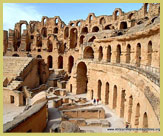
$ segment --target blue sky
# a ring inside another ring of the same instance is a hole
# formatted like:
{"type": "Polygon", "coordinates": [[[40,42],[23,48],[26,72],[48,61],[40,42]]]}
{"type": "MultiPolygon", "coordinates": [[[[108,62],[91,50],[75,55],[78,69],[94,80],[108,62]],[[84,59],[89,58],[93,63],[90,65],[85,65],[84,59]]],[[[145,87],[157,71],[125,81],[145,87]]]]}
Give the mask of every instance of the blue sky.
{"type": "Polygon", "coordinates": [[[14,28],[14,24],[20,20],[28,20],[26,21],[34,20],[41,21],[42,16],[54,17],[55,16],[60,16],[63,21],[64,21],[67,25],[70,20],[85,19],[87,18],[88,14],[93,12],[96,16],[105,15],[111,15],[113,12],[115,8],[120,8],[125,12],[131,11],[134,10],[139,10],[143,4],[141,3],[5,3],[3,6],[3,24],[4,30],[12,29],[14,28]]]}

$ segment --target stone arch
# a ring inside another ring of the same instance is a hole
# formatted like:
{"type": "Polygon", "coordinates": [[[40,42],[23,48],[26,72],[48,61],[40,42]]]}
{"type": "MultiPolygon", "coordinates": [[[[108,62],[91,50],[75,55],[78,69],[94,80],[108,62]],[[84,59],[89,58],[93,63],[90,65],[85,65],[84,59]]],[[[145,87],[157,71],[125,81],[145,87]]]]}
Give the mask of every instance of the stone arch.
{"type": "Polygon", "coordinates": [[[69,35],[69,28],[67,26],[64,30],[64,39],[67,39],[69,35]]]}
{"type": "Polygon", "coordinates": [[[152,51],[153,53],[152,46],[152,41],[149,41],[148,45],[147,58],[147,62],[148,60],[147,65],[151,66],[152,58],[152,51]]]}
{"type": "Polygon", "coordinates": [[[87,93],[87,85],[88,81],[87,74],[87,67],[85,63],[84,62],[80,62],[77,66],[77,92],[76,93],[78,94],[87,93]]]}
{"type": "Polygon", "coordinates": [[[128,16],[128,20],[129,18],[131,20],[133,17],[134,13],[130,13],[128,16]]]}
{"type": "Polygon", "coordinates": [[[46,25],[47,23],[47,17],[44,17],[43,20],[43,25],[46,25]]]}
{"type": "Polygon", "coordinates": [[[41,31],[41,33],[43,37],[47,37],[47,28],[45,27],[43,27],[41,31]]]}
{"type": "Polygon", "coordinates": [[[55,27],[53,32],[54,34],[58,34],[58,29],[59,28],[55,27]]]}
{"type": "Polygon", "coordinates": [[[87,46],[84,50],[84,57],[82,58],[87,59],[93,59],[94,57],[94,52],[92,48],[93,47],[87,46]]]}
{"type": "Polygon", "coordinates": [[[98,32],[99,31],[99,27],[95,26],[92,28],[92,32],[98,32]]]}
{"type": "Polygon", "coordinates": [[[47,45],[47,50],[48,52],[52,52],[53,50],[53,45],[51,40],[49,38],[47,45]]]}
{"type": "Polygon", "coordinates": [[[19,57],[20,56],[16,53],[11,56],[15,57],[19,57]]]}
{"type": "Polygon", "coordinates": [[[117,106],[117,87],[118,86],[114,85],[113,92],[113,108],[114,110],[117,106]]]}
{"type": "Polygon", "coordinates": [[[102,25],[104,25],[106,22],[104,17],[100,18],[99,24],[100,23],[102,25]]]}
{"type": "Polygon", "coordinates": [[[128,22],[124,21],[120,23],[120,28],[118,29],[127,29],[127,23],[128,22]]]}
{"type": "Polygon", "coordinates": [[[81,24],[81,22],[79,20],[76,24],[76,26],[80,26],[81,24]]]}
{"type": "Polygon", "coordinates": [[[69,56],[68,63],[68,72],[71,73],[73,65],[74,65],[74,57],[73,56],[69,56]]]}
{"type": "Polygon", "coordinates": [[[132,94],[129,98],[128,107],[128,122],[131,123],[132,112],[133,100],[132,94]]]}
{"type": "Polygon", "coordinates": [[[93,42],[96,38],[97,37],[93,36],[87,41],[89,42],[93,42]]]}
{"type": "Polygon", "coordinates": [[[20,34],[22,35],[24,30],[27,30],[27,24],[26,23],[22,23],[20,26],[20,34]]]}
{"type": "Polygon", "coordinates": [[[135,121],[135,127],[138,128],[139,127],[139,123],[140,111],[140,104],[138,102],[136,106],[135,121]]]}
{"type": "Polygon", "coordinates": [[[47,59],[49,69],[50,68],[54,67],[53,66],[53,58],[50,54],[47,59]]]}
{"type": "Polygon", "coordinates": [[[121,61],[120,57],[121,59],[121,47],[118,43],[116,51],[117,52],[116,59],[116,63],[120,63],[121,61]]]}
{"type": "Polygon", "coordinates": [[[89,23],[91,23],[93,19],[93,15],[91,13],[89,16],[89,23]]]}
{"type": "Polygon", "coordinates": [[[111,51],[111,47],[110,44],[107,48],[107,62],[111,62],[111,53],[112,55],[111,51]]]}
{"type": "Polygon", "coordinates": [[[105,26],[104,30],[111,30],[112,29],[111,26],[113,25],[109,24],[105,26]]]}
{"type": "Polygon", "coordinates": [[[126,95],[125,90],[122,90],[121,95],[121,99],[120,112],[120,117],[124,117],[125,103],[125,97],[126,95]]]}
{"type": "Polygon", "coordinates": [[[101,92],[102,84],[101,80],[98,80],[98,85],[97,96],[99,97],[97,97],[100,101],[101,99],[101,92]]]}
{"type": "Polygon", "coordinates": [[[110,83],[106,82],[105,91],[105,105],[109,104],[109,84],[110,83]]]}
{"type": "Polygon", "coordinates": [[[117,20],[119,16],[123,15],[122,14],[122,10],[120,8],[116,8],[113,13],[113,20],[117,20]]]}
{"type": "Polygon", "coordinates": [[[100,62],[103,58],[103,50],[102,46],[100,46],[98,52],[99,54],[98,59],[100,62]]]}
{"type": "Polygon", "coordinates": [[[70,31],[70,48],[75,48],[77,45],[77,37],[78,37],[77,33],[77,29],[76,28],[72,28],[70,31]]]}
{"type": "Polygon", "coordinates": [[[149,11],[149,3],[145,3],[144,6],[144,15],[148,13],[149,11]]]}
{"type": "Polygon", "coordinates": [[[140,67],[141,61],[141,44],[139,42],[136,47],[136,66],[140,67]]]}
{"type": "Polygon", "coordinates": [[[54,20],[54,24],[57,25],[58,25],[59,21],[60,20],[56,17],[54,20]]]}
{"type": "Polygon", "coordinates": [[[81,35],[80,38],[80,45],[83,44],[85,36],[83,35],[81,35]]]}
{"type": "Polygon", "coordinates": [[[81,31],[81,34],[87,34],[88,32],[88,28],[87,27],[83,27],[81,31]]]}
{"type": "Polygon", "coordinates": [[[63,69],[63,58],[64,57],[60,56],[58,58],[58,69],[63,69]]]}
{"type": "Polygon", "coordinates": [[[146,111],[143,115],[143,128],[148,128],[148,117],[146,111]]]}
{"type": "Polygon", "coordinates": [[[126,63],[130,63],[131,57],[131,45],[129,44],[127,45],[126,54],[126,63]]]}

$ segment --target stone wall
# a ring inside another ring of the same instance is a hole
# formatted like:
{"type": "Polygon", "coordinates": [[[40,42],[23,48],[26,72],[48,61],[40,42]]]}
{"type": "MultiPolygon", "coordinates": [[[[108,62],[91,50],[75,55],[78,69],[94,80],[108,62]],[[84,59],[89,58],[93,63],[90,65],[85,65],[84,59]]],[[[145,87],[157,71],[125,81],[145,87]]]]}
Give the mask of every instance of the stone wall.
{"type": "Polygon", "coordinates": [[[47,117],[47,109],[46,102],[42,102],[44,103],[37,104],[33,106],[29,109],[23,113],[17,116],[14,120],[9,122],[5,124],[4,124],[3,128],[3,132],[14,132],[12,133],[17,132],[41,132],[45,129],[46,125],[47,117]]]}

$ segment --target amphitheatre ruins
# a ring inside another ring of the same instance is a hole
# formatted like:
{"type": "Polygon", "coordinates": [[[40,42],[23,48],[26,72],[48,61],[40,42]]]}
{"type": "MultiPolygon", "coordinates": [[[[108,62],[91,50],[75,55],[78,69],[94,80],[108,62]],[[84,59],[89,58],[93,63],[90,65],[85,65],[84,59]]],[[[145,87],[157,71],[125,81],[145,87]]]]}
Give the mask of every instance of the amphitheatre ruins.
{"type": "Polygon", "coordinates": [[[160,3],[144,3],[140,9],[125,13],[120,8],[116,8],[111,15],[107,15],[97,16],[93,13],[88,14],[88,17],[84,20],[78,20],[70,21],[67,26],[58,15],[52,18],[43,16],[41,22],[37,21],[32,21],[28,22],[24,20],[20,20],[15,26],[14,30],[3,31],[3,102],[4,106],[3,121],[3,132],[49,132],[53,133],[72,132],[79,132],[83,133],[88,132],[114,132],[110,129],[121,128],[149,128],[160,129],[160,3]],[[22,25],[26,25],[26,29],[22,30],[22,25]],[[99,103],[92,103],[98,99],[99,103]]]}

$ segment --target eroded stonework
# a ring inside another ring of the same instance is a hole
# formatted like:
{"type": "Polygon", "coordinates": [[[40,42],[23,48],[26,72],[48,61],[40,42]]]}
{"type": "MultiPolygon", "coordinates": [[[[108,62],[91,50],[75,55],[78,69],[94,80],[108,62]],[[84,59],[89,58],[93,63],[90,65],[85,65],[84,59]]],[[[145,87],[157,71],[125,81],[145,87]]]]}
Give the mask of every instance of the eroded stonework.
{"type": "MultiPolygon", "coordinates": [[[[4,47],[3,52],[4,56],[4,65],[8,57],[12,56],[20,58],[28,59],[31,65],[27,65],[30,67],[36,66],[36,73],[40,76],[34,75],[35,80],[30,82],[33,77],[23,82],[27,87],[26,89],[19,78],[15,75],[13,76],[17,78],[17,82],[13,89],[11,83],[13,82],[12,75],[8,71],[8,66],[4,67],[4,71],[9,73],[5,76],[3,84],[4,88],[4,97],[7,97],[13,94],[13,90],[19,90],[18,94],[22,95],[21,99],[17,99],[16,104],[19,105],[23,104],[23,98],[30,98],[42,90],[48,90],[52,86],[52,92],[56,95],[66,96],[67,93],[78,94],[86,94],[87,100],[99,99],[102,103],[116,112],[119,117],[124,118],[124,122],[128,122],[132,128],[160,128],[160,44],[160,4],[150,3],[145,3],[140,10],[125,13],[119,8],[115,9],[112,15],[98,16],[93,13],[89,14],[86,20],[79,20],[71,21],[67,26],[58,15],[53,18],[49,18],[43,15],[41,22],[37,21],[32,21],[28,22],[23,20],[15,24],[14,30],[4,31],[4,47]],[[26,30],[22,31],[22,25],[26,25],[26,30]],[[55,90],[53,87],[60,87],[59,91],[55,90]],[[36,82],[35,87],[32,83],[36,82]],[[11,87],[10,91],[6,90],[11,87]]],[[[66,106],[72,110],[73,105],[63,105],[66,103],[71,103],[65,98],[57,98],[53,103],[55,108],[62,108],[64,114],[65,112],[66,106]]],[[[79,111],[71,111],[67,111],[69,117],[73,112],[78,113],[79,111]]],[[[85,117],[89,111],[85,110],[85,117]]],[[[16,70],[13,74],[17,74],[16,70]]],[[[16,64],[13,68],[18,66],[16,64]]],[[[18,97],[19,95],[14,96],[18,97]]]]}

